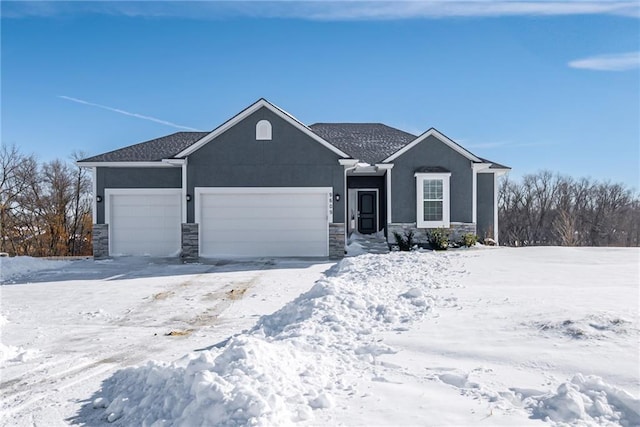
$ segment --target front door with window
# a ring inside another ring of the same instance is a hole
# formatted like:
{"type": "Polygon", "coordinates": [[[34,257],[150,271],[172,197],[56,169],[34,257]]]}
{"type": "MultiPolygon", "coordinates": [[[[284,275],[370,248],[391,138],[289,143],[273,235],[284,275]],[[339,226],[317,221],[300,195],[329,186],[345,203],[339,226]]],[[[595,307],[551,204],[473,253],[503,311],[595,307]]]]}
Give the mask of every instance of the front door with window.
{"type": "Polygon", "coordinates": [[[377,195],[376,191],[358,191],[358,232],[365,234],[371,234],[377,232],[377,195]]]}

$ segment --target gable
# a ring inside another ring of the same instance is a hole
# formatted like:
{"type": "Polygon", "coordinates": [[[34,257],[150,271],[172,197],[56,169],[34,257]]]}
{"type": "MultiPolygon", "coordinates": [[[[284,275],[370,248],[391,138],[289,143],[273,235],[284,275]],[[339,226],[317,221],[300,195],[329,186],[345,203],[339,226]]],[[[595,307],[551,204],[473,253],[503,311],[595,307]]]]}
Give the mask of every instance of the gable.
{"type": "Polygon", "coordinates": [[[196,149],[188,157],[189,168],[199,165],[206,165],[220,167],[227,166],[231,167],[244,166],[277,166],[284,167],[301,164],[312,165],[317,164],[338,165],[338,159],[342,157],[332,150],[328,150],[309,135],[269,108],[261,107],[196,149]],[[259,125],[269,122],[271,132],[270,139],[260,139],[256,133],[259,125]]]}
{"type": "Polygon", "coordinates": [[[243,121],[260,109],[267,109],[280,118],[309,137],[313,140],[341,157],[348,158],[350,156],[344,152],[323,139],[312,131],[306,126],[289,114],[262,98],[224,123],[207,135],[175,156],[179,158],[188,156],[201,148],[208,143],[243,121]]]}
{"type": "Polygon", "coordinates": [[[383,160],[383,162],[390,162],[405,154],[417,145],[425,141],[433,141],[434,138],[454,151],[473,162],[482,162],[482,159],[476,156],[434,128],[431,128],[411,142],[390,156],[383,160]]]}

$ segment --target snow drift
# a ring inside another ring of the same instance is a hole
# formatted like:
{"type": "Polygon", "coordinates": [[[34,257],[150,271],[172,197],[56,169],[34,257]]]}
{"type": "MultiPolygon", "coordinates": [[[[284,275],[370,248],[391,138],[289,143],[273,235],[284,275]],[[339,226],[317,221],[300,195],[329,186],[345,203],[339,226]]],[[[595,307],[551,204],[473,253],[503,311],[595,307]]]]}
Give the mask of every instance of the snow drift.
{"type": "Polygon", "coordinates": [[[177,425],[282,425],[310,419],[314,409],[332,407],[335,393],[348,393],[354,389],[343,377],[352,368],[373,363],[378,355],[395,351],[375,339],[374,332],[402,328],[428,314],[438,303],[429,293],[429,289],[448,285],[447,258],[415,253],[383,256],[367,255],[342,261],[333,271],[310,290],[272,315],[263,317],[252,330],[230,339],[224,347],[191,354],[171,364],[150,362],[145,366],[120,370],[103,384],[102,395],[94,401],[94,407],[103,408],[108,421],[123,419],[126,423],[146,426],[177,425]]]}

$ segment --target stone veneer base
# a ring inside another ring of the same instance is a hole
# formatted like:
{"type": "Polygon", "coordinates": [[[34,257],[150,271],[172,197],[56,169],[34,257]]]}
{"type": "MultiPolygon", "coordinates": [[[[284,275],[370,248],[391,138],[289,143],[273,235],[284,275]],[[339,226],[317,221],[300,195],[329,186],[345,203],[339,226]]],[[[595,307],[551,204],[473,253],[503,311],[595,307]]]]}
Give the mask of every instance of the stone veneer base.
{"type": "MultiPolygon", "coordinates": [[[[417,228],[415,223],[392,223],[387,225],[388,229],[387,239],[388,243],[393,245],[396,244],[394,232],[396,232],[402,235],[410,230],[414,232],[414,240],[421,245],[428,245],[428,232],[435,229],[417,228]]],[[[451,233],[448,240],[455,242],[455,241],[461,240],[462,235],[469,233],[476,234],[476,223],[469,223],[451,222],[449,230],[451,233]]]]}
{"type": "Polygon", "coordinates": [[[185,262],[196,262],[199,258],[199,224],[195,223],[181,223],[181,252],[180,257],[185,262]]]}
{"type": "Polygon", "coordinates": [[[344,258],[345,254],[345,223],[329,223],[329,257],[333,259],[337,259],[344,258]]]}
{"type": "Polygon", "coordinates": [[[108,224],[93,224],[92,230],[92,234],[93,252],[94,259],[104,259],[109,257],[109,237],[108,224]]]}

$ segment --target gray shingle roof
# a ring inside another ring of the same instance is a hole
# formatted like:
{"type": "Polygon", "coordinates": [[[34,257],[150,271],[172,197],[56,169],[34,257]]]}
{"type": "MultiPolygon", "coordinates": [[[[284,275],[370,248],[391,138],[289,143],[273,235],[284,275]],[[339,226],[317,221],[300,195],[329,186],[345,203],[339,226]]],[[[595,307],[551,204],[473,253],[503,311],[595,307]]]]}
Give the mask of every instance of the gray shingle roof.
{"type": "Polygon", "coordinates": [[[378,123],[317,123],[309,126],[312,131],[336,147],[355,158],[371,164],[378,163],[397,151],[415,139],[416,136],[392,127],[378,123]]]}
{"type": "MultiPolygon", "coordinates": [[[[379,163],[414,140],[416,136],[392,127],[378,123],[316,123],[308,127],[316,134],[353,158],[372,164],[379,163]]],[[[84,159],[79,162],[133,162],[160,161],[164,159],[171,158],[210,133],[211,132],[178,132],[172,134],[84,159]]],[[[510,169],[510,168],[483,158],[482,160],[492,164],[491,169],[510,169]]]]}
{"type": "Polygon", "coordinates": [[[98,155],[81,160],[81,162],[123,162],[134,161],[138,162],[147,161],[159,161],[163,159],[170,158],[174,156],[200,139],[210,133],[208,132],[178,132],[173,134],[158,138],[98,155]]]}
{"type": "Polygon", "coordinates": [[[491,169],[511,169],[510,167],[500,164],[484,158],[481,158],[484,162],[493,164],[488,168],[491,169]]]}

